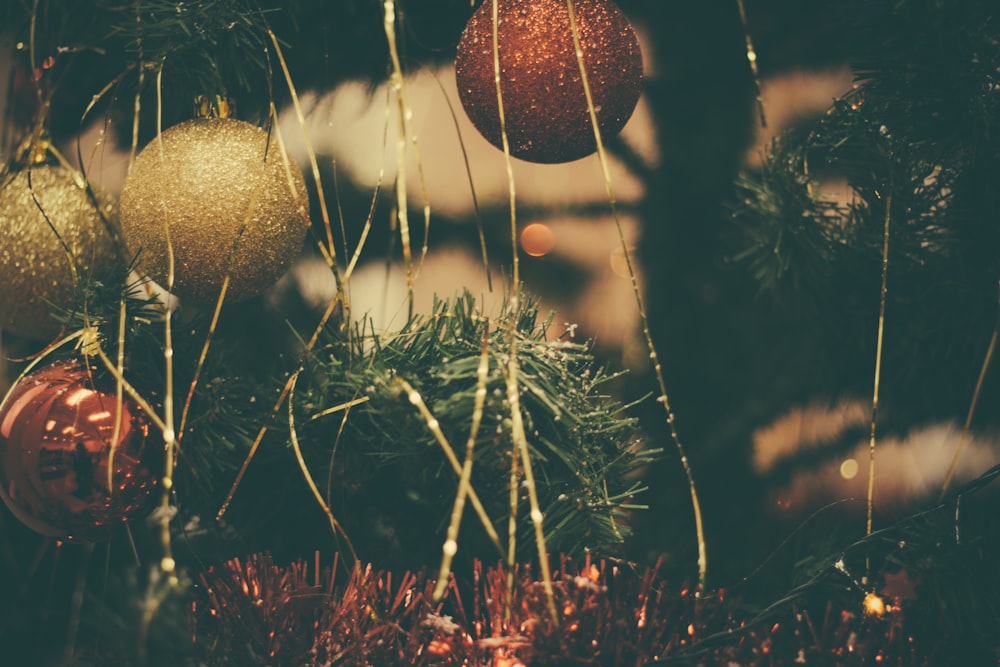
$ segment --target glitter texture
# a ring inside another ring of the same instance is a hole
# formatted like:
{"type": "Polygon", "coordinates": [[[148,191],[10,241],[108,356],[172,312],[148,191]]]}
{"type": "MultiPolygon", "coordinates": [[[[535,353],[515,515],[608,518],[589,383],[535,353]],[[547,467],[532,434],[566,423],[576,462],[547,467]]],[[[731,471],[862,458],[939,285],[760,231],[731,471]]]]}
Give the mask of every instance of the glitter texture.
{"type": "Polygon", "coordinates": [[[289,159],[286,165],[272,136],[254,125],[232,119],[199,118],[171,127],[144,148],[130,170],[121,197],[121,220],[126,243],[131,253],[139,252],[139,268],[164,287],[168,273],[168,232],[174,255],[175,280],[174,291],[177,295],[205,303],[215,303],[229,268],[230,281],[226,301],[239,301],[258,295],[284,273],[301,249],[308,226],[308,200],[304,180],[298,166],[289,159]]]}
{"type": "MultiPolygon", "coordinates": [[[[573,42],[566,0],[498,0],[498,45],[506,129],[512,155],[528,161],[544,163],[568,162],[595,152],[596,145],[573,42]]],[[[633,112],[642,88],[642,58],[635,32],[621,11],[613,4],[604,0],[575,0],[574,11],[589,82],[602,136],[606,138],[619,132],[633,112]]],[[[486,0],[470,18],[456,52],[456,75],[461,102],[474,125],[494,146],[502,147],[494,73],[492,0],[486,0]]]]}
{"type": "MultiPolygon", "coordinates": [[[[75,289],[69,256],[63,242],[75,256],[78,276],[99,275],[115,266],[118,256],[115,244],[104,221],[85,190],[78,186],[71,173],[59,166],[40,165],[31,168],[27,169],[14,174],[0,189],[0,328],[24,337],[42,340],[58,333],[59,325],[51,316],[54,307],[68,309],[73,305],[75,289]]],[[[116,224],[112,207],[103,193],[95,191],[109,224],[116,224]]]]}

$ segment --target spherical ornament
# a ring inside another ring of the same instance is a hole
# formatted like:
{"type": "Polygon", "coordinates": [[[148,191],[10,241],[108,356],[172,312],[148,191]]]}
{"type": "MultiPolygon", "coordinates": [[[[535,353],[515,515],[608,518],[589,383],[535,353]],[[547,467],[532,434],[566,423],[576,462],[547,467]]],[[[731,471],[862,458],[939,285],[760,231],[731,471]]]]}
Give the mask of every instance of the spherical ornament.
{"type": "Polygon", "coordinates": [[[95,190],[100,211],[71,172],[60,166],[38,165],[13,173],[0,187],[0,327],[21,336],[38,339],[50,337],[58,331],[59,326],[51,316],[53,307],[68,309],[72,306],[76,292],[70,254],[74,257],[78,279],[100,274],[113,268],[120,260],[117,246],[110,230],[117,226],[117,218],[107,196],[95,190]]]}
{"type": "Polygon", "coordinates": [[[123,233],[130,251],[139,253],[139,269],[165,287],[167,283],[169,262],[168,241],[173,251],[176,294],[205,303],[215,303],[227,273],[231,276],[226,300],[239,301],[258,295],[280,277],[300,251],[309,226],[307,190],[300,169],[277,148],[277,141],[262,129],[234,119],[199,118],[173,126],[156,138],[138,155],[126,179],[120,202],[123,233]]]}
{"type": "MultiPolygon", "coordinates": [[[[596,145],[565,0],[498,0],[497,40],[505,126],[512,155],[528,161],[544,163],[568,162],[595,152],[596,145]]],[[[591,94],[603,138],[619,133],[631,115],[642,89],[642,58],[635,32],[620,10],[608,0],[574,0],[574,13],[591,94]]],[[[482,135],[497,147],[503,148],[494,71],[493,3],[486,0],[469,20],[458,45],[455,64],[459,96],[467,114],[482,135]]]]}
{"type": "Polygon", "coordinates": [[[89,370],[78,362],[57,362],[24,377],[12,390],[0,410],[0,496],[15,516],[36,532],[61,539],[89,541],[106,537],[114,526],[142,517],[152,509],[164,460],[163,439],[152,437],[147,419],[133,402],[125,399],[119,408],[115,394],[94,389],[89,370]]]}

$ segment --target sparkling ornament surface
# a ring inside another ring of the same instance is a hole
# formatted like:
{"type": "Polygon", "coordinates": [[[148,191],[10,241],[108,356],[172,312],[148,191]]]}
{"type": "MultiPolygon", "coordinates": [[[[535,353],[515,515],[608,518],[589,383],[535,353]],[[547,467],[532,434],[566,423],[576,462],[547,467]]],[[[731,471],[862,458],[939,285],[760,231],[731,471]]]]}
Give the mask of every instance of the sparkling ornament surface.
{"type": "Polygon", "coordinates": [[[284,160],[275,139],[256,126],[235,119],[199,118],[171,127],[145,147],[134,162],[125,183],[120,202],[123,233],[130,252],[139,252],[140,269],[165,287],[168,275],[168,237],[174,253],[175,293],[205,303],[215,303],[228,270],[230,277],[227,301],[238,301],[253,297],[274,283],[285,271],[301,249],[308,226],[308,198],[302,173],[292,159],[284,160]]]}
{"type": "MultiPolygon", "coordinates": [[[[498,0],[498,44],[505,123],[512,156],[539,163],[569,162],[595,152],[596,144],[576,55],[566,0],[498,0]]],[[[605,139],[619,132],[632,114],[642,89],[642,58],[636,34],[624,15],[614,4],[605,0],[574,0],[574,13],[593,101],[602,135],[605,139]]],[[[503,148],[494,73],[492,1],[487,1],[471,16],[458,45],[455,62],[459,96],[467,114],[482,135],[499,148],[503,148]]]]}
{"type": "Polygon", "coordinates": [[[164,458],[162,439],[151,436],[148,421],[135,404],[125,399],[119,409],[115,395],[94,389],[87,368],[76,362],[57,362],[24,377],[13,389],[0,409],[0,497],[19,520],[38,533],[66,540],[92,541],[106,537],[117,524],[144,516],[152,509],[164,458]],[[109,488],[108,467],[113,471],[109,488]]]}
{"type": "Polygon", "coordinates": [[[59,325],[50,315],[54,306],[67,309],[72,306],[75,290],[68,248],[75,257],[78,274],[81,278],[109,270],[119,261],[118,251],[106,224],[117,226],[116,212],[104,193],[94,191],[102,210],[96,208],[85,190],[79,186],[72,173],[59,166],[39,165],[14,173],[0,185],[0,328],[28,338],[41,339],[50,337],[58,331],[59,325]]]}

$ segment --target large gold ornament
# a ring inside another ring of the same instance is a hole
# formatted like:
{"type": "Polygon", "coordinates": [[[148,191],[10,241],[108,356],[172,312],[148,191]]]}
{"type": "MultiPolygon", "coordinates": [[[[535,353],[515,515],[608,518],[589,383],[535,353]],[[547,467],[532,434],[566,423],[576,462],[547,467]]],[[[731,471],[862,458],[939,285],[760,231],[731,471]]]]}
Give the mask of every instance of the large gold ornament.
{"type": "Polygon", "coordinates": [[[112,206],[105,194],[95,192],[101,208],[97,208],[75,174],[60,166],[36,165],[11,174],[0,185],[0,328],[28,338],[46,339],[58,331],[59,325],[51,316],[53,308],[71,309],[76,292],[70,256],[75,258],[77,279],[100,274],[114,267],[119,260],[117,247],[110,230],[117,224],[112,206]]]}
{"type": "Polygon", "coordinates": [[[226,276],[230,278],[226,301],[239,301],[258,295],[281,276],[300,251],[309,226],[307,190],[300,169],[278,149],[276,140],[254,125],[228,118],[197,118],[169,128],[145,147],[135,160],[124,185],[120,204],[123,233],[130,252],[139,252],[139,269],[166,288],[171,248],[173,253],[174,293],[204,303],[216,302],[226,276]]]}

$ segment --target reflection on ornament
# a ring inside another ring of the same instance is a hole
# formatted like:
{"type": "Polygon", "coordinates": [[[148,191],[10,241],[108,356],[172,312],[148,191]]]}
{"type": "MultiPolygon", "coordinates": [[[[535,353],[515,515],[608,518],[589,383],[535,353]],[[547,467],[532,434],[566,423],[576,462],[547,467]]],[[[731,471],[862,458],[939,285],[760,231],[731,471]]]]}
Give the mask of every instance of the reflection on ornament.
{"type": "Polygon", "coordinates": [[[119,407],[115,396],[93,388],[89,370],[75,361],[57,362],[24,377],[11,391],[0,410],[0,496],[15,516],[36,532],[61,539],[89,541],[106,537],[115,525],[144,516],[152,507],[164,454],[155,437],[151,439],[148,421],[137,406],[127,399],[119,407]]]}
{"type": "MultiPolygon", "coordinates": [[[[497,43],[505,126],[513,156],[529,161],[544,163],[568,162],[593,153],[597,149],[565,0],[498,0],[497,43]]],[[[587,78],[601,133],[605,139],[619,132],[631,115],[639,98],[642,81],[642,58],[635,32],[621,11],[609,0],[575,0],[573,6],[587,78]]],[[[459,96],[469,118],[487,140],[502,149],[500,119],[494,69],[493,2],[484,2],[470,19],[458,45],[455,62],[459,96]]]]}
{"type": "Polygon", "coordinates": [[[282,275],[300,251],[309,225],[307,192],[300,169],[277,146],[277,141],[260,128],[234,119],[198,118],[169,128],[147,146],[136,159],[128,175],[121,197],[121,220],[126,243],[132,252],[139,252],[140,268],[162,286],[166,286],[172,249],[176,294],[205,303],[215,303],[228,272],[230,279],[226,300],[239,301],[258,295],[282,275]]]}
{"type": "Polygon", "coordinates": [[[117,248],[109,229],[117,225],[113,208],[105,194],[94,191],[102,209],[97,209],[84,188],[80,187],[73,173],[59,166],[37,165],[19,171],[0,185],[0,328],[24,337],[38,339],[49,338],[58,331],[60,325],[50,317],[53,307],[70,309],[76,293],[69,255],[74,256],[78,279],[101,274],[113,268],[119,260],[117,248]]]}

